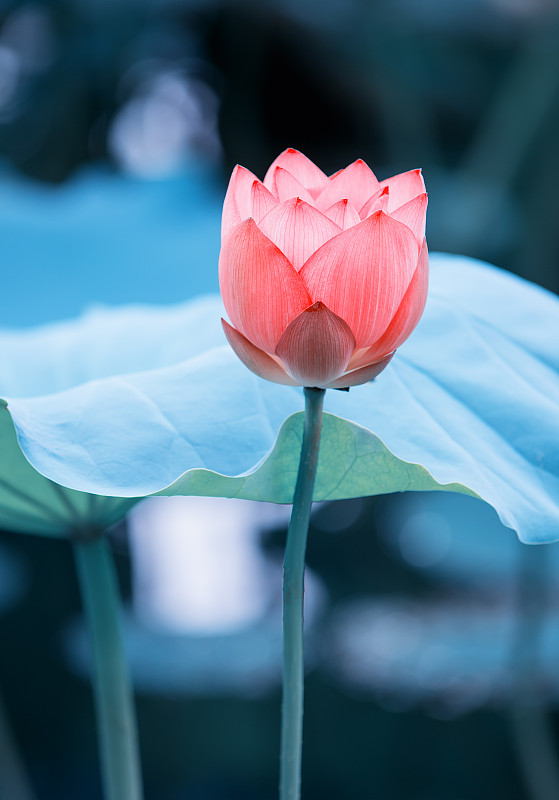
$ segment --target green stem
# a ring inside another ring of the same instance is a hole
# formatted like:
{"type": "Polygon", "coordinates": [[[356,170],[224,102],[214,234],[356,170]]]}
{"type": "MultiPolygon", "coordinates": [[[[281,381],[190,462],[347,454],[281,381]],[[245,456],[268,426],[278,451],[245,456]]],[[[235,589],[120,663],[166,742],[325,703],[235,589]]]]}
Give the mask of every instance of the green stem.
{"type": "Polygon", "coordinates": [[[142,791],[135,718],[132,696],[123,651],[119,620],[119,596],[115,571],[105,537],[73,541],[76,565],[84,609],[88,622],[92,644],[94,664],[93,676],[100,754],[105,800],[141,800],[142,791]]]}
{"type": "Polygon", "coordinates": [[[303,637],[304,572],[306,547],[314,485],[318,459],[322,418],[322,408],[325,389],[305,388],[305,416],[303,440],[291,518],[288,531],[284,565],[283,608],[283,634],[284,638],[282,720],[280,767],[280,800],[300,800],[304,680],[303,637]]]}

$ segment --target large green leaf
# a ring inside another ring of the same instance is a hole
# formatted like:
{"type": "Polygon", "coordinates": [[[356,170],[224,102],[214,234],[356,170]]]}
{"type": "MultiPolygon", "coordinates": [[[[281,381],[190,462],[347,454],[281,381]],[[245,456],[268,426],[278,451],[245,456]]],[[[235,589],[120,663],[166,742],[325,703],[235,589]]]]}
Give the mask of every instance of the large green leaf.
{"type": "Polygon", "coordinates": [[[53,536],[70,535],[75,531],[83,531],[89,527],[106,527],[123,516],[133,503],[127,498],[107,498],[68,489],[46,478],[32,467],[25,458],[19,446],[12,421],[3,404],[0,404],[0,527],[15,531],[35,533],[53,536]]]}
{"type": "MultiPolygon", "coordinates": [[[[415,333],[376,381],[347,392],[327,392],[324,430],[315,497],[329,499],[407,490],[449,489],[479,496],[495,508],[503,521],[528,542],[554,541],[559,537],[559,300],[545,291],[491,267],[466,259],[443,256],[433,257],[431,288],[426,313],[415,333]]],[[[163,368],[103,378],[48,395],[7,401],[22,451],[37,471],[58,484],[89,494],[134,498],[154,493],[223,495],[289,503],[297,470],[302,424],[302,392],[268,383],[250,374],[225,346],[163,368]]],[[[198,317],[192,332],[191,353],[212,344],[220,305],[216,299],[213,312],[198,317]]],[[[109,355],[119,344],[101,329],[97,332],[109,355]]],[[[157,327],[152,324],[149,334],[157,339],[157,327]]],[[[85,351],[80,362],[88,364],[85,351]]]]}

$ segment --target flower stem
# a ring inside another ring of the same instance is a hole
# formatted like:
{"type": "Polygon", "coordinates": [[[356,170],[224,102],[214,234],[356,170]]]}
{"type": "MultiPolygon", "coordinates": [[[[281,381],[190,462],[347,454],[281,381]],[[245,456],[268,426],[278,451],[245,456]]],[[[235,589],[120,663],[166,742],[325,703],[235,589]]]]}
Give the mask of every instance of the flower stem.
{"type": "Polygon", "coordinates": [[[322,418],[322,408],[325,389],[305,388],[305,416],[303,440],[291,518],[288,531],[284,565],[283,606],[283,684],[280,774],[280,800],[300,800],[304,680],[303,639],[304,572],[306,547],[314,485],[318,459],[322,418]]]}
{"type": "Polygon", "coordinates": [[[101,764],[105,800],[141,800],[142,792],[135,717],[131,691],[123,651],[119,620],[119,598],[115,571],[105,537],[100,536],[94,539],[76,539],[73,543],[77,571],[84,609],[88,621],[94,659],[93,680],[101,764]]]}

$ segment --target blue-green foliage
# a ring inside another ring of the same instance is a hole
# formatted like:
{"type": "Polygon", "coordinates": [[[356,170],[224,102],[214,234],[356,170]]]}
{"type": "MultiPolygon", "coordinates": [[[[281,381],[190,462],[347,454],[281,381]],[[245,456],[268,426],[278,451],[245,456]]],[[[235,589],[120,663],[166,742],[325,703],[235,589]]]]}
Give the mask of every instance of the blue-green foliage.
{"type": "MultiPolygon", "coordinates": [[[[297,469],[302,423],[302,392],[268,383],[249,373],[222,341],[218,323],[220,304],[217,298],[164,310],[145,309],[100,311],[55,330],[3,335],[0,341],[9,413],[0,411],[0,435],[7,444],[1,451],[0,478],[8,482],[22,456],[14,443],[11,421],[15,424],[21,449],[38,473],[78,492],[132,498],[158,492],[234,496],[289,503],[297,469]]],[[[505,524],[515,529],[524,542],[547,542],[559,539],[559,299],[500,270],[469,259],[442,255],[432,257],[431,288],[426,312],[416,331],[375,382],[344,392],[328,391],[315,499],[330,499],[408,490],[449,489],[479,496],[494,507],[505,524]]],[[[0,483],[0,524],[13,523],[16,513],[0,483]]],[[[97,522],[102,525],[105,500],[96,501],[97,522]]]]}

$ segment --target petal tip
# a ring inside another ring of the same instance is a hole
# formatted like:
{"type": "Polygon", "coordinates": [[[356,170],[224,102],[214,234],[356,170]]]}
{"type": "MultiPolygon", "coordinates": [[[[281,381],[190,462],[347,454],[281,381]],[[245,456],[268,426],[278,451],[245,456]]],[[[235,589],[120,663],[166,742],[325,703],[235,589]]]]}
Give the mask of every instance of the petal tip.
{"type": "Polygon", "coordinates": [[[378,220],[387,219],[391,216],[387,212],[382,209],[377,209],[376,211],[369,215],[369,217],[365,220],[362,221],[365,222],[368,220],[378,220]]]}

